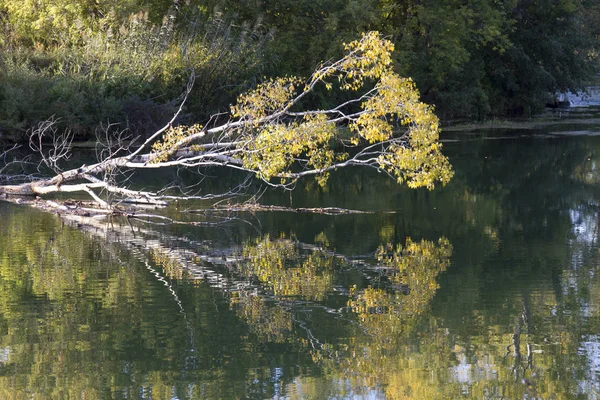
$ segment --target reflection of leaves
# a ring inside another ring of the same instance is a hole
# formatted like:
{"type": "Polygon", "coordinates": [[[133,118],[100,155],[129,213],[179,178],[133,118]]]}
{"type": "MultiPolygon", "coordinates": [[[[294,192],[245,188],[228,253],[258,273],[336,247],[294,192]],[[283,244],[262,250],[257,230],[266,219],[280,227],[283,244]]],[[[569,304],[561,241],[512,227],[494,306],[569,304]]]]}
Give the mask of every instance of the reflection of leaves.
{"type": "Polygon", "coordinates": [[[259,340],[266,342],[283,343],[291,339],[292,325],[292,314],[281,307],[273,305],[268,305],[264,297],[258,295],[245,292],[238,292],[236,296],[232,298],[231,303],[237,314],[245,323],[252,327],[252,331],[258,336],[259,340]]]}
{"type": "MultiPolygon", "coordinates": [[[[384,267],[391,287],[387,289],[368,287],[359,292],[354,286],[350,291],[349,307],[357,314],[360,324],[371,334],[377,338],[377,350],[394,344],[394,338],[426,310],[438,287],[436,280],[437,275],[448,267],[452,247],[446,238],[441,238],[436,245],[429,241],[414,242],[409,238],[404,246],[388,244],[379,248],[376,255],[380,266],[384,267]]],[[[242,250],[243,260],[238,268],[244,276],[258,279],[279,301],[292,296],[315,301],[321,301],[333,287],[333,279],[336,260],[343,259],[322,248],[315,248],[307,255],[302,255],[296,242],[283,237],[274,241],[267,235],[262,238],[246,244],[242,250]]],[[[266,306],[265,301],[257,292],[251,296],[241,293],[231,299],[239,314],[262,337],[271,341],[281,341],[283,333],[291,331],[292,313],[281,308],[266,306]]],[[[327,243],[325,235],[319,235],[320,243],[327,243]]]]}
{"type": "Polygon", "coordinates": [[[439,272],[446,270],[452,250],[451,246],[447,239],[441,238],[437,245],[428,241],[414,242],[408,238],[405,246],[394,247],[390,245],[380,247],[377,252],[377,259],[390,269],[390,280],[393,284],[393,292],[369,287],[357,294],[349,300],[348,304],[367,328],[376,332],[380,335],[395,333],[402,329],[402,325],[410,318],[417,316],[426,310],[438,287],[436,279],[439,272]],[[391,332],[381,332],[387,330],[391,332]]]}
{"type": "MultiPolygon", "coordinates": [[[[250,294],[241,290],[232,297],[231,303],[238,316],[248,324],[260,340],[277,343],[296,342],[304,347],[311,346],[313,361],[335,375],[344,377],[352,386],[355,393],[360,393],[360,388],[386,387],[385,392],[391,398],[410,398],[417,395],[427,398],[440,397],[438,390],[427,382],[427,377],[412,370],[404,358],[399,341],[414,330],[422,314],[426,312],[438,287],[436,279],[440,273],[448,268],[452,247],[444,237],[436,243],[423,240],[417,243],[408,238],[405,244],[380,246],[376,253],[377,270],[381,272],[378,285],[364,288],[351,287],[347,304],[357,317],[358,325],[367,336],[355,330],[348,342],[333,344],[317,340],[314,335],[316,327],[301,326],[309,334],[307,339],[295,337],[293,303],[289,297],[298,297],[315,301],[323,300],[334,284],[333,279],[336,266],[350,267],[351,261],[322,248],[313,248],[306,254],[300,251],[300,245],[291,239],[281,238],[273,241],[268,235],[244,246],[243,259],[239,267],[244,276],[257,279],[276,298],[270,301],[259,289],[250,294]]],[[[323,246],[328,242],[325,235],[321,234],[317,237],[323,246]]],[[[436,330],[440,343],[443,339],[442,331],[436,330]]],[[[317,380],[311,384],[320,385],[317,380]]]]}
{"type": "Polygon", "coordinates": [[[272,290],[273,294],[278,297],[300,297],[305,299],[318,301],[323,300],[332,287],[333,283],[333,268],[335,260],[333,256],[329,255],[322,251],[316,251],[303,258],[293,240],[283,238],[273,241],[268,235],[243,247],[243,256],[247,261],[241,264],[240,269],[243,274],[249,277],[253,276],[272,290]]]}
{"type": "Polygon", "coordinates": [[[185,276],[184,264],[179,260],[162,249],[153,249],[150,254],[152,258],[155,263],[161,266],[166,276],[173,279],[181,279],[185,276]]]}
{"type": "Polygon", "coordinates": [[[439,273],[447,269],[452,251],[452,247],[447,239],[443,238],[436,243],[423,240],[417,243],[408,238],[405,245],[394,246],[390,244],[380,247],[377,252],[377,260],[386,268],[387,280],[392,283],[390,288],[377,288],[370,286],[361,290],[355,286],[351,288],[348,305],[357,316],[359,324],[368,335],[356,335],[349,343],[333,348],[329,346],[325,348],[313,351],[313,357],[318,362],[336,369],[355,386],[382,387],[389,398],[433,398],[440,397],[436,388],[431,386],[426,377],[417,370],[412,370],[401,351],[403,347],[398,341],[406,338],[409,332],[414,330],[420,315],[426,311],[438,287],[436,280],[439,273]]]}
{"type": "MultiPolygon", "coordinates": [[[[256,279],[265,286],[266,290],[275,296],[275,300],[270,302],[258,291],[251,293],[239,290],[231,299],[231,304],[240,318],[248,324],[261,341],[280,343],[296,340],[292,333],[293,312],[282,305],[293,297],[314,301],[322,301],[333,288],[333,274],[335,258],[327,252],[317,249],[307,255],[301,254],[298,245],[294,240],[283,237],[274,241],[267,235],[254,241],[245,244],[242,251],[242,259],[239,263],[239,272],[247,278],[256,279]]],[[[320,237],[321,243],[326,243],[326,237],[320,237]]]]}

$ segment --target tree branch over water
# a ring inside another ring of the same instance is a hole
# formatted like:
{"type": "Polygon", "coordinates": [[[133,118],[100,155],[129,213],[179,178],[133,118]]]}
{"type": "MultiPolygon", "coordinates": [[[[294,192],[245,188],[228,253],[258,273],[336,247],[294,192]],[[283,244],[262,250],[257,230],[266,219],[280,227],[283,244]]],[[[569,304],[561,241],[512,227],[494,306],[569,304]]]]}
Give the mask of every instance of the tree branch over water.
{"type": "Polygon", "coordinates": [[[430,107],[419,100],[419,94],[411,79],[401,77],[393,71],[391,61],[392,43],[373,32],[345,46],[346,54],[339,60],[321,64],[306,81],[293,76],[267,80],[238,98],[226,122],[218,124],[224,118],[211,118],[207,125],[175,125],[193,85],[193,74],[179,109],[168,123],[135,148],[125,139],[113,143],[110,151],[99,152],[102,156],[97,163],[64,170],[58,165],[70,156],[71,137],[67,133],[59,135],[50,120],[32,133],[31,146],[41,154],[44,165],[56,172],[56,176],[0,186],[0,194],[21,196],[32,195],[41,196],[61,192],[86,192],[101,208],[110,209],[121,202],[167,205],[168,201],[202,198],[216,194],[201,194],[186,191],[177,195],[159,189],[155,191],[132,189],[114,177],[121,172],[172,168],[195,169],[205,167],[223,167],[247,172],[271,186],[292,189],[299,178],[313,175],[320,184],[325,184],[331,171],[344,167],[357,166],[373,168],[412,188],[425,187],[432,189],[437,183],[446,184],[453,174],[447,158],[440,152],[438,120],[430,107]],[[334,84],[340,91],[355,96],[328,110],[303,108],[315,91],[332,91],[334,84]],[[52,138],[49,152],[43,139],[48,133],[52,138]]]}

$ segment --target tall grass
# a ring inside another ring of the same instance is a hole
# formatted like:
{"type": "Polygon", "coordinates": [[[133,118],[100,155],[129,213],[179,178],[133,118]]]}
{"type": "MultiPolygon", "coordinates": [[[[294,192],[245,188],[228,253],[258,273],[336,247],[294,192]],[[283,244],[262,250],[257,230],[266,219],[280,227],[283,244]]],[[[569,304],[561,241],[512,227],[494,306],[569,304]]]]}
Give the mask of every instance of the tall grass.
{"type": "Polygon", "coordinates": [[[153,130],[170,118],[177,100],[183,91],[191,71],[195,70],[196,84],[187,106],[187,119],[196,121],[225,108],[234,97],[261,72],[263,47],[268,36],[250,27],[235,28],[227,22],[214,17],[204,21],[196,17],[196,24],[188,24],[185,29],[175,29],[169,19],[161,26],[152,25],[144,12],[133,15],[117,29],[83,30],[77,43],[28,46],[0,43],[0,137],[16,141],[25,140],[29,129],[41,121],[53,116],[61,121],[62,128],[70,128],[80,140],[91,137],[101,124],[112,123],[142,135],[153,130]]]}

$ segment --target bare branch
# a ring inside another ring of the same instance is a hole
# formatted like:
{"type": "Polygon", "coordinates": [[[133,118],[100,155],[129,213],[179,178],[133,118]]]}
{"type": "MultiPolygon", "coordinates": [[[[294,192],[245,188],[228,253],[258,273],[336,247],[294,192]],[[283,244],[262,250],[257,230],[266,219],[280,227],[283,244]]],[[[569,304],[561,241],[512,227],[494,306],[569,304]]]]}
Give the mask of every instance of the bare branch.
{"type": "Polygon", "coordinates": [[[38,153],[41,157],[39,165],[44,165],[56,173],[60,173],[61,169],[59,162],[70,159],[71,153],[71,147],[74,135],[69,129],[60,132],[56,126],[59,120],[52,117],[47,120],[39,123],[37,128],[31,130],[29,134],[29,145],[32,150],[38,153]]]}
{"type": "Polygon", "coordinates": [[[34,168],[38,164],[31,161],[31,156],[19,157],[15,156],[11,159],[8,158],[9,154],[15,154],[21,147],[16,144],[0,153],[0,184],[12,184],[16,183],[36,181],[39,177],[32,173],[28,172],[28,167],[34,168]]]}

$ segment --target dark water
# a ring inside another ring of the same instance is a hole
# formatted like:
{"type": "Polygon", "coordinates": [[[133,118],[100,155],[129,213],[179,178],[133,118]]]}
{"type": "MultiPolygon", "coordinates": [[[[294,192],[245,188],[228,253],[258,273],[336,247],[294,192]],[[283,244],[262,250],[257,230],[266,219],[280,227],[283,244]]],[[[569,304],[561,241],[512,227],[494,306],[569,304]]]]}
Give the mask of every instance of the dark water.
{"type": "MultiPolygon", "coordinates": [[[[301,207],[341,207],[378,212],[337,216],[275,212],[228,214],[238,220],[216,226],[164,226],[118,221],[81,226],[26,208],[0,203],[0,399],[61,399],[364,398],[368,399],[525,398],[600,398],[600,140],[596,109],[582,109],[538,130],[514,130],[445,134],[445,148],[457,173],[449,186],[433,191],[403,189],[374,172],[339,171],[324,190],[308,179],[293,194],[265,193],[262,203],[301,207]]],[[[213,221],[217,218],[185,213],[185,207],[169,212],[190,220],[213,221]]]]}

